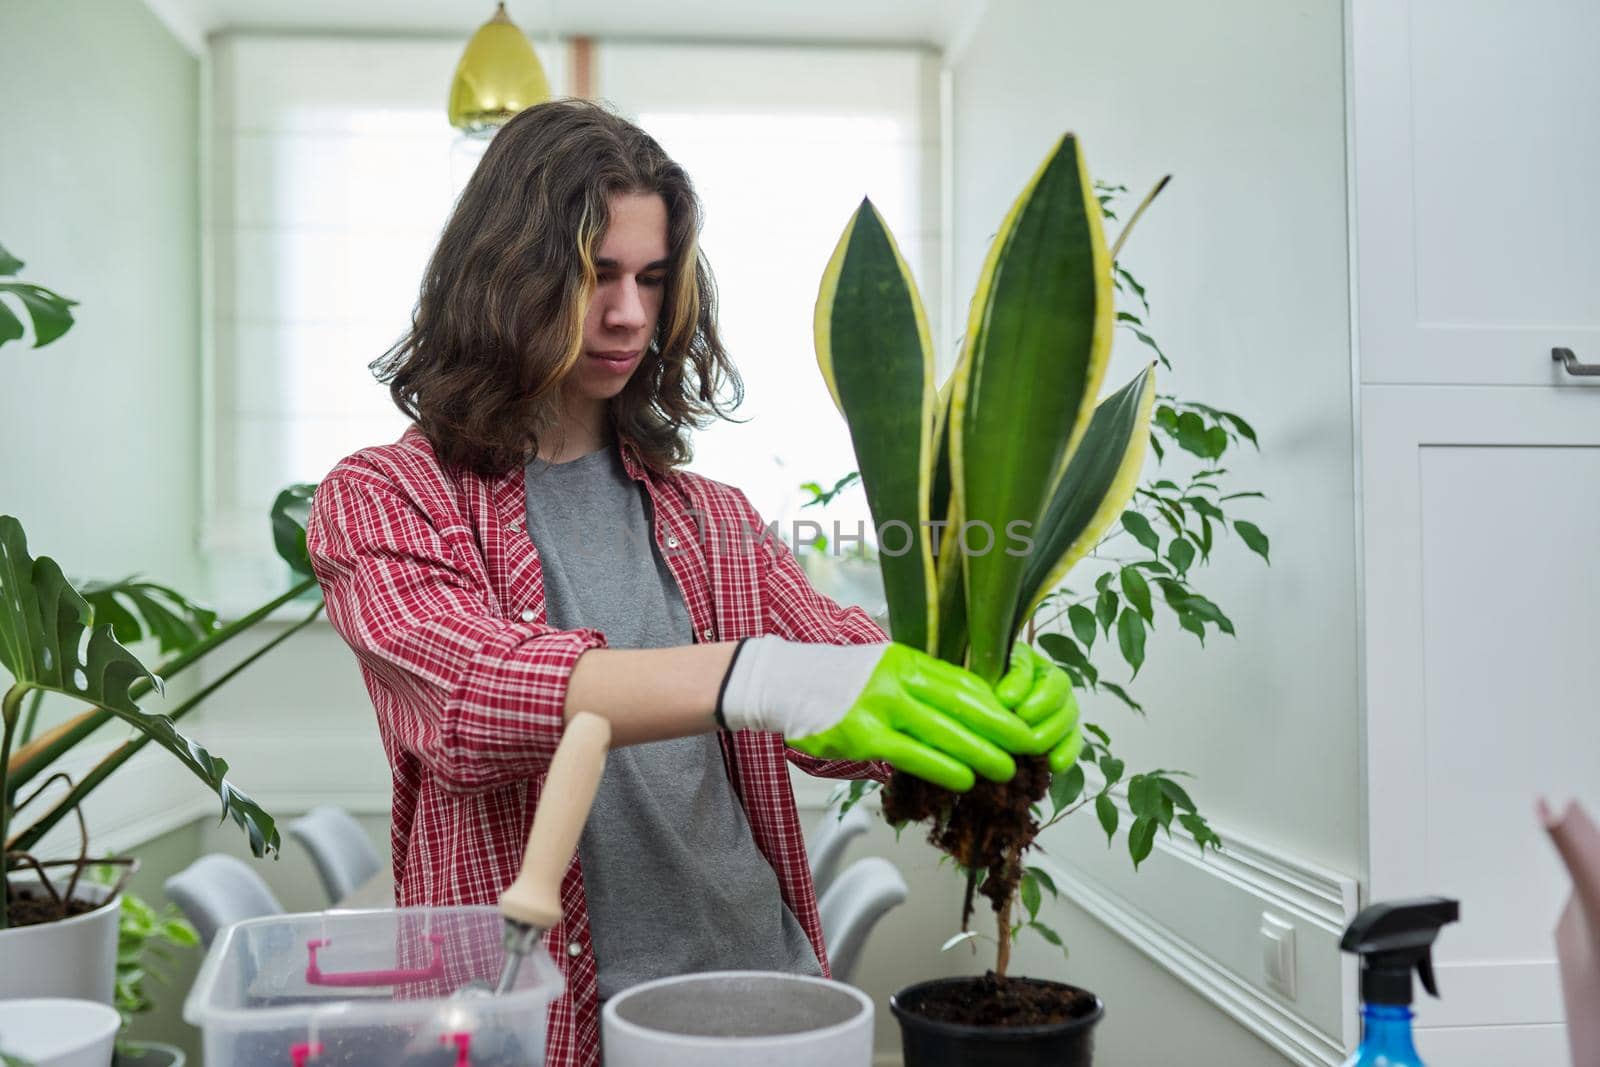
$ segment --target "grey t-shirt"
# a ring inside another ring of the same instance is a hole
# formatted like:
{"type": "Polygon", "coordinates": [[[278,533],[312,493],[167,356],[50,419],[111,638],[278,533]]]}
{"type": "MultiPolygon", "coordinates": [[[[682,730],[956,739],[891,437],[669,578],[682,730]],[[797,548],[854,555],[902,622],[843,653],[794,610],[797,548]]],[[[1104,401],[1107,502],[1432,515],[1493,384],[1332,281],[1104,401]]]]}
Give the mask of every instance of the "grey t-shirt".
{"type": "MultiPolygon", "coordinates": [[[[800,924],[782,900],[774,871],[755,845],[748,822],[729,780],[716,733],[625,747],[612,751],[579,847],[602,1001],[634,984],[667,975],[726,969],[754,969],[820,975],[818,960],[800,924]]],[[[562,629],[593,627],[606,634],[608,647],[624,649],[672,647],[693,644],[693,627],[675,578],[656,546],[647,487],[629,478],[615,444],[571,461],[553,465],[535,458],[525,469],[527,529],[540,553],[549,624],[562,629]]]]}

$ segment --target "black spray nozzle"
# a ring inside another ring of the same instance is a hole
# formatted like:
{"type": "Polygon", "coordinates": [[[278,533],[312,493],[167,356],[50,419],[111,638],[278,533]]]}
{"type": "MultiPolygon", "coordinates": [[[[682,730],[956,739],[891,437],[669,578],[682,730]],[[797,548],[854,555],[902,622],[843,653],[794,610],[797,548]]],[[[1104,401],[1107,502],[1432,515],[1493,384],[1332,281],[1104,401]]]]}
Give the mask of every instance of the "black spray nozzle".
{"type": "Polygon", "coordinates": [[[1441,926],[1459,920],[1459,902],[1441,897],[1422,898],[1375,904],[1363,910],[1348,927],[1341,942],[1341,950],[1360,954],[1363,960],[1362,998],[1366,1003],[1411,1004],[1412,998],[1411,971],[1416,969],[1429,995],[1439,997],[1431,960],[1431,948],[1441,926]]]}

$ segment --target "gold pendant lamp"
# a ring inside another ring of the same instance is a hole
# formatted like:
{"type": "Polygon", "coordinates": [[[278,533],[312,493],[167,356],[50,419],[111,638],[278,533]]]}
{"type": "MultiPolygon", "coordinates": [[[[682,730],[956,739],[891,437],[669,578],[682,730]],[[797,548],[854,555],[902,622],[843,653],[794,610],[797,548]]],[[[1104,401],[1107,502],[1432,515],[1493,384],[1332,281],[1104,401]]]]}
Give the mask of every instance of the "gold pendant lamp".
{"type": "Polygon", "coordinates": [[[451,124],[468,136],[487,138],[520,111],[551,98],[551,92],[545,73],[529,40],[509,18],[502,1],[491,19],[480,27],[469,41],[455,72],[449,98],[448,111],[451,124]]]}

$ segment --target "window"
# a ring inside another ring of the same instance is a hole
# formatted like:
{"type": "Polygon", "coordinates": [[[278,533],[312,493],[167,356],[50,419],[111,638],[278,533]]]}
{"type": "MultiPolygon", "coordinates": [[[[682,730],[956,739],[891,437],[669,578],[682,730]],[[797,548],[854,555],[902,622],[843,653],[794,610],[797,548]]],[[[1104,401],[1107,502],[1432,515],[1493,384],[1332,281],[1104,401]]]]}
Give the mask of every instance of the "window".
{"type": "MultiPolygon", "coordinates": [[[[937,57],[921,49],[645,44],[601,44],[597,58],[597,94],[655,136],[693,179],[706,211],[702,245],[717,279],[722,336],[746,384],[746,401],[735,414],[744,424],[720,422],[697,434],[692,469],[743,489],[765,519],[792,541],[815,532],[797,521],[817,520],[823,535],[864,533],[872,544],[870,512],[858,485],[825,509],[800,507],[809,497],[799,484],[814,480],[826,486],[857,466],[845,426],[816,368],[812,319],[819,282],[841,233],[865,195],[883,213],[919,285],[938,350],[939,241],[937,57]]],[[[883,609],[875,568],[835,568],[832,550],[811,561],[813,583],[838,599],[883,609]]]]}
{"type": "MultiPolygon", "coordinates": [[[[253,605],[284,588],[266,517],[275,494],[289,482],[317,480],[349,451],[397,438],[406,423],[366,366],[398,339],[408,326],[426,260],[475,159],[444,121],[444,99],[463,41],[228,35],[215,42],[209,139],[207,237],[214,267],[209,298],[204,545],[213,568],[213,595],[223,607],[253,605]]],[[[737,486],[787,536],[802,518],[870,533],[870,515],[858,487],[825,512],[799,509],[804,481],[830,482],[856,467],[847,432],[815,368],[811,318],[821,273],[850,215],[868,194],[887,219],[917,279],[933,326],[938,331],[937,57],[922,49],[602,43],[596,50],[597,95],[648,130],[689,170],[707,210],[703,246],[717,276],[723,336],[748,387],[740,424],[720,423],[696,435],[694,470],[737,486]]],[[[553,86],[565,84],[562,52],[539,48],[553,86]]],[[[862,596],[818,573],[818,584],[844,600],[870,600],[871,577],[862,596]]]]}
{"type": "MultiPolygon", "coordinates": [[[[273,550],[267,516],[276,493],[290,483],[318,481],[345,454],[399,437],[406,422],[367,367],[408,328],[427,258],[478,156],[445,121],[445,102],[464,39],[352,38],[227,34],[214,40],[206,146],[208,279],[203,439],[206,443],[202,544],[212,570],[212,596],[223,609],[256,605],[285,588],[285,569],[273,550]]],[[[552,86],[565,85],[563,52],[536,42],[552,86]]]]}

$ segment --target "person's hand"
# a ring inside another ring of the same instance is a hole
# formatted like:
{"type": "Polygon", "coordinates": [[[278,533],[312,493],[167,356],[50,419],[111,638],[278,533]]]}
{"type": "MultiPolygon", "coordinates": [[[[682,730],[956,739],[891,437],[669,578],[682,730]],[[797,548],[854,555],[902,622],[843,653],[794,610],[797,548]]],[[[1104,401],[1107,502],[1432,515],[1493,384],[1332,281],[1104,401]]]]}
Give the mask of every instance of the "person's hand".
{"type": "Polygon", "coordinates": [[[729,729],[759,729],[780,731],[793,748],[820,758],[885,761],[897,768],[959,793],[972,788],[976,774],[1004,783],[1016,774],[1011,752],[1035,754],[1047,751],[1034,726],[1001,704],[989,686],[971,672],[903,644],[837,645],[797,643],[768,636],[744,640],[728,672],[717,710],[729,729]]]}
{"type": "Polygon", "coordinates": [[[1070,768],[1081,752],[1084,741],[1078,720],[1079,711],[1068,675],[1058,666],[1040,654],[1024,641],[1018,641],[1013,648],[1007,672],[994,687],[995,697],[1028,725],[1038,753],[1048,750],[1051,771],[1059,774],[1070,768]]]}

